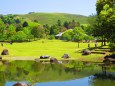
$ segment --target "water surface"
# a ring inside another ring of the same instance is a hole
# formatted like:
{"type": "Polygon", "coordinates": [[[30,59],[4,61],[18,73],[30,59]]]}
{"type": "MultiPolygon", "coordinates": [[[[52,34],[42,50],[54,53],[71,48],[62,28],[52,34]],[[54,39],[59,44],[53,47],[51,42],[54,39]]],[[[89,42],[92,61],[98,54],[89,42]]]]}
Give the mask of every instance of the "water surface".
{"type": "Polygon", "coordinates": [[[43,62],[27,61],[1,61],[0,64],[0,86],[13,86],[16,82],[26,83],[33,86],[115,86],[115,66],[110,66],[104,67],[104,70],[102,70],[102,64],[98,63],[94,63],[90,62],[91,63],[86,62],[70,61],[66,62],[62,62],[62,64],[52,64],[47,62],[43,62]],[[105,70],[106,67],[106,72],[105,70]]]}

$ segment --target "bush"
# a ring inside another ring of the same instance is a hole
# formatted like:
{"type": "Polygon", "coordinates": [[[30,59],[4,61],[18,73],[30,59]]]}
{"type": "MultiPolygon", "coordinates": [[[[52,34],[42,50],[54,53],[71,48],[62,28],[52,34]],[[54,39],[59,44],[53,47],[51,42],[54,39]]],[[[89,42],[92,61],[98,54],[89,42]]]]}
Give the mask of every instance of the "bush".
{"type": "Polygon", "coordinates": [[[55,36],[54,35],[50,35],[49,34],[48,39],[51,40],[55,39],[55,36]]]}
{"type": "Polygon", "coordinates": [[[109,46],[111,51],[115,51],[115,43],[110,43],[109,46]]]}

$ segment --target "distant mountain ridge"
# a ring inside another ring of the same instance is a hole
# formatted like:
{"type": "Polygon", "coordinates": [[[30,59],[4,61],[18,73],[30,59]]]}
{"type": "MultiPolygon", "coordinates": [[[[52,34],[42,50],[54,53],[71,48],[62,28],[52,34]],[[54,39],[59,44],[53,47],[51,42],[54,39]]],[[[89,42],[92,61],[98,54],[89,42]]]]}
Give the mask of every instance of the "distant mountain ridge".
{"type": "Polygon", "coordinates": [[[73,19],[77,22],[80,22],[82,24],[87,24],[88,23],[87,20],[88,17],[86,16],[74,14],[60,13],[39,13],[29,12],[31,13],[20,15],[17,16],[21,17],[25,19],[28,19],[32,21],[37,21],[38,23],[43,25],[46,24],[52,25],[57,23],[58,20],[61,20],[62,24],[64,21],[72,21],[73,19]]]}

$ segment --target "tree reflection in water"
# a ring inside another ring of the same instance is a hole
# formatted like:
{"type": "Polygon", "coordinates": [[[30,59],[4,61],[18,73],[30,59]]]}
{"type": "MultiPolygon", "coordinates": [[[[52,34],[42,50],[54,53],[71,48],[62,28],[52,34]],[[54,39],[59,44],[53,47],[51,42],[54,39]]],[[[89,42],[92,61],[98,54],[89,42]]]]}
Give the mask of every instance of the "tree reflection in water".
{"type": "Polygon", "coordinates": [[[102,65],[102,71],[99,73],[94,74],[94,76],[90,77],[89,84],[90,82],[91,86],[115,86],[115,65],[113,64],[109,64],[111,65],[102,65]]]}
{"type": "MultiPolygon", "coordinates": [[[[87,77],[93,75],[95,76],[89,78],[89,86],[99,86],[95,84],[101,82],[102,84],[101,80],[103,80],[102,77],[105,79],[105,83],[107,79],[108,83],[109,82],[108,77],[110,77],[111,77],[110,80],[112,79],[114,80],[112,76],[114,75],[112,75],[107,77],[103,76],[103,73],[100,65],[99,67],[97,63],[81,62],[76,61],[72,60],[74,61],[62,61],[62,64],[53,64],[55,63],[44,64],[40,62],[30,61],[14,61],[8,62],[10,61],[4,61],[0,62],[0,86],[5,86],[5,85],[7,81],[11,82],[13,81],[17,82],[21,82],[25,81],[29,83],[27,84],[33,84],[33,86],[34,86],[35,83],[57,81],[62,81],[76,79],[87,77]],[[100,76],[101,78],[98,77],[100,76]],[[100,73],[101,71],[101,75],[100,73]]],[[[112,67],[113,66],[106,68],[108,73],[108,71],[112,71],[114,72],[115,68],[114,66],[112,67]]],[[[105,86],[107,86],[106,84],[105,86]]],[[[110,86],[112,86],[111,84],[110,86]]]]}

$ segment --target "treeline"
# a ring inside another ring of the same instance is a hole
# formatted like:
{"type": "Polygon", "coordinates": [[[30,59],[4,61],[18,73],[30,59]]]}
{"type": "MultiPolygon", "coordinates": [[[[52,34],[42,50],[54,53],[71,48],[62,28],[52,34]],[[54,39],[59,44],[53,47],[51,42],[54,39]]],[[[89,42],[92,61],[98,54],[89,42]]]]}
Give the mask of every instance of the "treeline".
{"type": "MultiPolygon", "coordinates": [[[[48,24],[42,25],[41,25],[37,23],[35,22],[37,21],[32,22],[26,19],[21,18],[16,15],[11,15],[11,14],[9,15],[5,15],[7,16],[0,15],[0,41],[16,41],[20,42],[25,41],[32,41],[33,39],[36,40],[41,38],[54,39],[56,34],[61,33],[59,32],[63,32],[65,33],[62,38],[62,39],[71,40],[70,37],[71,36],[68,30],[73,29],[74,31],[74,28],[79,27],[81,27],[80,23],[75,21],[76,20],[66,21],[63,23],[62,24],[61,20],[58,20],[56,24],[54,25],[49,26],[48,24]],[[68,34],[70,35],[67,35],[68,34]]],[[[82,30],[84,29],[82,26],[82,30]]],[[[73,39],[73,34],[72,37],[73,39]]]]}

